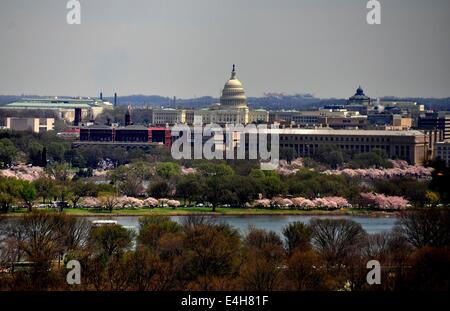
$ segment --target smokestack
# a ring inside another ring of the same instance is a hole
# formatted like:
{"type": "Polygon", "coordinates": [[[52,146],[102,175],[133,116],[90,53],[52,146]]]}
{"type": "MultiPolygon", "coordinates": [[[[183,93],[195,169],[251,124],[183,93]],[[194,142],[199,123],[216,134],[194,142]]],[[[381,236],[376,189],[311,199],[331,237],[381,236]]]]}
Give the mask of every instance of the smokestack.
{"type": "Polygon", "coordinates": [[[75,115],[74,122],[74,126],[79,126],[79,125],[81,122],[82,117],[82,113],[81,108],[75,108],[75,115]]]}
{"type": "Polygon", "coordinates": [[[118,106],[117,105],[117,93],[114,93],[114,107],[118,106]]]}
{"type": "Polygon", "coordinates": [[[129,106],[125,115],[125,126],[128,126],[132,124],[131,121],[131,117],[130,108],[129,106]]]}
{"type": "Polygon", "coordinates": [[[103,95],[101,91],[100,94],[100,100],[103,100],[103,95]]]}

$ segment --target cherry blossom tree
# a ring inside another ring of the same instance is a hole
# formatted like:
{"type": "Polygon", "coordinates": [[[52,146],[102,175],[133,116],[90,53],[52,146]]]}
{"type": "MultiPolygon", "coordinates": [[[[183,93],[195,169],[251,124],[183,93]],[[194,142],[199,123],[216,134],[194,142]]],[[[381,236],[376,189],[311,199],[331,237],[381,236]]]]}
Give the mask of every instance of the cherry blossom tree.
{"type": "Polygon", "coordinates": [[[385,210],[404,210],[409,206],[409,202],[405,198],[397,196],[387,196],[383,194],[371,193],[361,193],[360,196],[362,204],[373,208],[385,210]]]}
{"type": "Polygon", "coordinates": [[[90,208],[97,208],[101,207],[100,201],[98,198],[92,197],[82,197],[84,198],[80,199],[80,206],[90,208]]]}
{"type": "Polygon", "coordinates": [[[168,206],[175,208],[180,206],[182,204],[177,200],[168,200],[167,202],[168,206]]]}
{"type": "Polygon", "coordinates": [[[143,202],[143,206],[148,207],[153,207],[151,208],[157,207],[159,203],[158,200],[152,197],[150,197],[146,199],[143,202]]]}

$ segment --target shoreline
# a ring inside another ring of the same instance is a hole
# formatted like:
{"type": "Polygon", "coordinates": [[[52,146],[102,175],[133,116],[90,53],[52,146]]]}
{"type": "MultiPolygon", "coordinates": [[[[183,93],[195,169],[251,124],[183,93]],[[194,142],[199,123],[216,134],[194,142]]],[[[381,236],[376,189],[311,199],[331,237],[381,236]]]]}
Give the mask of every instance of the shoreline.
{"type": "MultiPolygon", "coordinates": [[[[396,211],[364,211],[348,210],[324,211],[318,210],[314,211],[292,210],[268,210],[218,211],[214,212],[210,211],[196,211],[176,210],[168,209],[164,211],[158,210],[155,211],[151,209],[143,211],[135,211],[131,210],[121,211],[113,211],[112,213],[104,212],[99,212],[72,210],[68,209],[63,211],[66,215],[80,217],[96,217],[100,218],[123,217],[165,216],[214,216],[218,217],[227,216],[240,216],[244,217],[265,216],[328,216],[332,217],[339,216],[364,217],[375,218],[396,218],[401,214],[396,211]]],[[[10,212],[6,214],[0,214],[0,218],[4,217],[11,218],[30,215],[28,212],[10,212]]],[[[50,210],[49,212],[59,213],[59,211],[54,211],[50,210]]]]}

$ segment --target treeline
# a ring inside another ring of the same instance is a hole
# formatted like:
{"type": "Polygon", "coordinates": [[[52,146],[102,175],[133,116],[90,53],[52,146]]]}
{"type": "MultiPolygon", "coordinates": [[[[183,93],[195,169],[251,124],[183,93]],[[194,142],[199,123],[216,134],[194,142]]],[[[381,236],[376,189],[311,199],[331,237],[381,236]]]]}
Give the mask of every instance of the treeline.
{"type": "Polygon", "coordinates": [[[393,231],[377,234],[367,234],[357,222],[345,219],[314,219],[308,224],[294,222],[284,228],[282,237],[273,232],[250,227],[244,236],[236,229],[224,223],[216,223],[206,217],[186,217],[182,224],[172,221],[167,217],[145,217],[140,220],[139,232],[136,234],[118,225],[94,227],[85,219],[39,212],[24,217],[0,220],[0,290],[148,290],[248,290],[255,291],[288,290],[437,290],[448,291],[450,278],[449,268],[450,260],[450,224],[449,211],[435,209],[403,214],[393,231]],[[73,258],[81,263],[81,284],[74,286],[67,285],[65,264],[73,258]],[[367,270],[366,265],[369,260],[378,260],[381,265],[381,285],[368,285],[366,281],[367,270]]]}
{"type": "Polygon", "coordinates": [[[35,166],[45,167],[50,164],[61,164],[66,163],[73,168],[81,170],[100,168],[105,161],[109,162],[114,166],[125,164],[138,159],[149,161],[162,160],[171,160],[170,151],[163,147],[157,148],[142,149],[120,150],[120,153],[116,148],[105,146],[90,146],[73,148],[70,142],[56,136],[55,132],[47,132],[38,134],[21,132],[0,131],[0,169],[7,168],[19,163],[26,163],[35,166]]]}
{"type": "MultiPolygon", "coordinates": [[[[65,208],[100,208],[99,203],[89,206],[81,204],[82,198],[98,198],[102,201],[111,203],[107,209],[121,208],[119,202],[120,198],[136,198],[143,200],[148,198],[180,200],[180,205],[191,206],[200,203],[211,206],[213,210],[221,206],[243,208],[256,207],[251,203],[262,198],[277,201],[276,197],[293,198],[303,198],[311,200],[323,198],[343,198],[355,207],[369,208],[367,193],[384,195],[386,199],[405,198],[413,207],[424,206],[432,207],[449,201],[449,192],[448,183],[450,171],[447,167],[436,167],[432,181],[421,181],[411,178],[378,179],[370,183],[357,178],[341,175],[327,175],[306,168],[298,170],[295,174],[285,175],[279,174],[275,171],[262,171],[250,163],[230,165],[223,161],[194,161],[184,164],[190,167],[185,167],[173,162],[151,162],[137,161],[126,165],[122,165],[107,172],[101,177],[105,182],[95,183],[86,176],[92,176],[92,171],[75,170],[67,164],[55,164],[47,166],[40,177],[32,181],[13,178],[0,178],[0,211],[5,213],[17,207],[24,207],[31,211],[35,207],[57,201],[60,212],[65,208]]],[[[278,208],[281,206],[263,206],[267,208],[278,208]]],[[[138,204],[133,208],[141,208],[142,204],[138,204]]]]}

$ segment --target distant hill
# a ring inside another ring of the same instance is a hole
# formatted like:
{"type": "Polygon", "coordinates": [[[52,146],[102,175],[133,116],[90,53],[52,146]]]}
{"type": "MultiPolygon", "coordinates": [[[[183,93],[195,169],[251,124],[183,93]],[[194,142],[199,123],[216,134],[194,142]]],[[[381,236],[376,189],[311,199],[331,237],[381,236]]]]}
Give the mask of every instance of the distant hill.
{"type": "MultiPolygon", "coordinates": [[[[340,105],[346,104],[347,100],[335,98],[323,99],[317,98],[309,94],[285,95],[272,93],[262,97],[249,97],[248,101],[250,108],[262,108],[270,110],[293,109],[297,109],[301,110],[312,109],[331,104],[340,105]]],[[[184,99],[177,99],[155,95],[148,96],[146,95],[132,95],[128,96],[119,96],[118,101],[119,105],[126,105],[141,106],[146,105],[158,107],[183,108],[198,108],[205,107],[211,104],[219,101],[219,99],[209,96],[205,96],[196,98],[184,99]]],[[[408,98],[384,97],[380,100],[409,101],[413,101],[426,105],[427,109],[440,110],[450,110],[450,98],[408,98]]],[[[0,105],[15,101],[23,97],[39,98],[45,96],[36,96],[28,95],[24,96],[6,95],[0,95],[0,105]]],[[[103,99],[113,102],[114,97],[106,97],[103,99]]]]}

